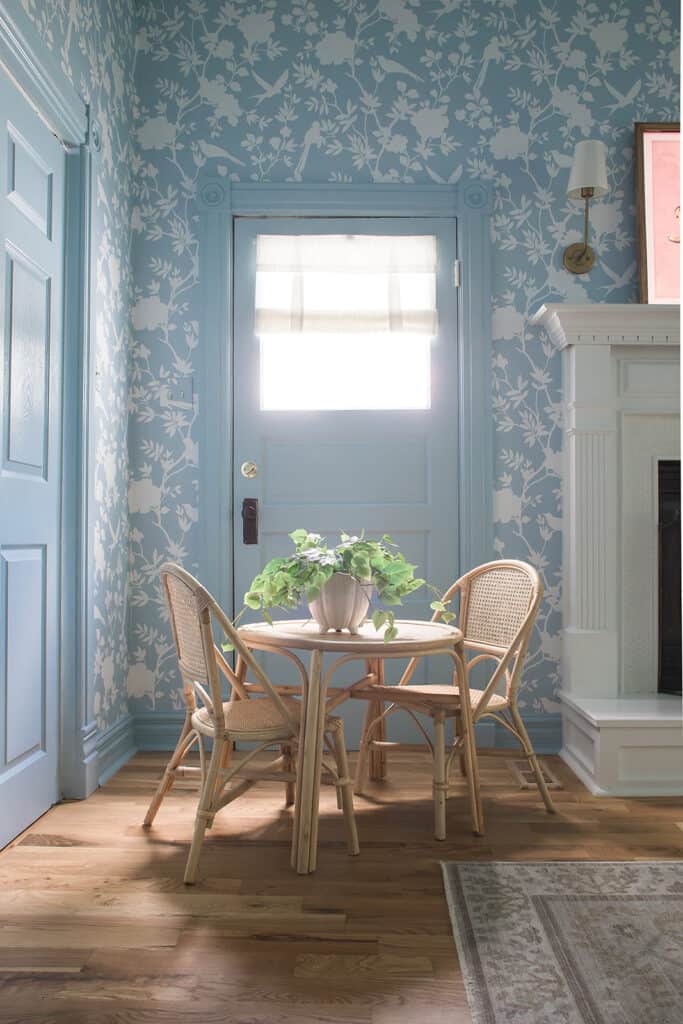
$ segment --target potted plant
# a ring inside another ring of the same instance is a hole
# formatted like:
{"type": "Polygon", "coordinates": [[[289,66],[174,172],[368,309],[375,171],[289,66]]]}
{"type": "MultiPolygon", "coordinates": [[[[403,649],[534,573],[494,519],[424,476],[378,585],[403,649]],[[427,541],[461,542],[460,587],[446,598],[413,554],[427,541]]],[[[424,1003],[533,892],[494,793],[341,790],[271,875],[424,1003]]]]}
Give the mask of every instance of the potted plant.
{"type": "MultiPolygon", "coordinates": [[[[384,641],[388,642],[398,635],[392,606],[402,605],[402,598],[427,584],[425,580],[414,577],[415,566],[408,562],[389,536],[385,534],[379,541],[342,533],[336,546],[328,547],[326,538],[299,528],[289,534],[296,548],[292,555],[272,559],[254,579],[244,599],[246,607],[262,611],[265,620],[271,622],[270,611],[273,607],[295,609],[304,598],[308,601],[311,617],[320,625],[320,631],[347,629],[355,634],[366,617],[372,592],[376,593],[378,602],[389,607],[376,609],[371,619],[376,629],[384,628],[384,641]]],[[[440,606],[440,602],[433,602],[432,607],[440,606]]]]}

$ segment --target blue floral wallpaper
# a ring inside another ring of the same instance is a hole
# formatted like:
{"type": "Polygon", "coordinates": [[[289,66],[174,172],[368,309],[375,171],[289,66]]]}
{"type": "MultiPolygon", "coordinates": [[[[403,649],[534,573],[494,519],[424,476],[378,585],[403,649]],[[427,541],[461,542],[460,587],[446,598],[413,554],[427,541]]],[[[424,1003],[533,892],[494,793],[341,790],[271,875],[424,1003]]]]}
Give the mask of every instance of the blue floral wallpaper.
{"type": "Polygon", "coordinates": [[[92,212],[93,250],[95,256],[93,345],[96,377],[93,444],[95,471],[92,483],[95,514],[90,541],[93,647],[90,673],[94,718],[102,729],[127,713],[127,677],[126,584],[128,545],[127,487],[128,479],[127,427],[128,356],[130,348],[131,188],[133,139],[135,0],[92,0],[86,4],[62,0],[21,0],[21,4],[60,63],[78,93],[91,106],[91,116],[100,126],[101,150],[94,154],[94,208],[92,212]]]}
{"type": "Polygon", "coordinates": [[[200,292],[197,281],[197,224],[193,202],[198,176],[208,170],[241,181],[456,183],[463,173],[483,178],[494,189],[493,387],[496,430],[496,551],[530,560],[543,571],[546,596],[529,663],[524,697],[528,713],[556,712],[561,594],[561,482],[560,361],[545,337],[529,325],[529,315],[544,301],[635,301],[637,297],[632,129],[635,120],[678,120],[679,16],[677,0],[572,0],[295,0],[289,4],[268,0],[88,0],[19,0],[91,107],[102,129],[94,219],[96,258],[96,519],[93,538],[95,716],[102,728],[126,713],[131,711],[178,708],[182,700],[157,580],[158,567],[167,557],[196,564],[199,394],[191,410],[168,401],[168,386],[197,374],[200,292]],[[609,151],[610,194],[592,207],[592,228],[600,262],[589,276],[573,278],[561,268],[562,248],[581,237],[581,209],[564,196],[574,143],[590,136],[604,139],[609,151]]]}
{"type": "Polygon", "coordinates": [[[677,0],[425,0],[188,1],[156,0],[138,6],[137,108],[132,224],[135,233],[132,371],[130,393],[130,458],[129,691],[132,711],[179,707],[181,698],[156,580],[157,567],[167,555],[192,566],[197,555],[197,423],[202,395],[191,412],[167,404],[165,386],[196,372],[198,347],[197,224],[192,203],[198,176],[207,169],[240,181],[455,183],[464,172],[492,184],[495,194],[492,234],[495,256],[492,313],[495,350],[492,371],[497,439],[495,508],[497,553],[529,560],[544,572],[546,596],[530,660],[524,697],[528,713],[557,712],[561,582],[561,488],[560,361],[547,339],[529,325],[529,316],[545,300],[625,302],[637,300],[632,137],[634,120],[678,120],[679,21],[677,0]],[[604,139],[609,151],[610,194],[592,207],[592,227],[600,261],[589,277],[572,277],[561,268],[562,248],[581,237],[581,207],[564,197],[574,143],[589,136],[604,139]]]}

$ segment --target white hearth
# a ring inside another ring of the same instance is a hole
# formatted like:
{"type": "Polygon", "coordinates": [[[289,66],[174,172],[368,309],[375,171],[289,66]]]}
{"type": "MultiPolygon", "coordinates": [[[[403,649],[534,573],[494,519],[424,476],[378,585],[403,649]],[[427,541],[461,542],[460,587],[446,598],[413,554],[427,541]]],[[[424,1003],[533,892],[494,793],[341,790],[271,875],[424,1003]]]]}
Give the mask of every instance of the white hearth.
{"type": "Polygon", "coordinates": [[[593,793],[620,795],[683,794],[683,719],[681,698],[657,694],[657,556],[657,479],[659,459],[680,459],[680,311],[678,306],[597,304],[589,305],[547,304],[531,320],[544,328],[563,355],[564,463],[562,690],[563,743],[561,756],[593,793]]]}

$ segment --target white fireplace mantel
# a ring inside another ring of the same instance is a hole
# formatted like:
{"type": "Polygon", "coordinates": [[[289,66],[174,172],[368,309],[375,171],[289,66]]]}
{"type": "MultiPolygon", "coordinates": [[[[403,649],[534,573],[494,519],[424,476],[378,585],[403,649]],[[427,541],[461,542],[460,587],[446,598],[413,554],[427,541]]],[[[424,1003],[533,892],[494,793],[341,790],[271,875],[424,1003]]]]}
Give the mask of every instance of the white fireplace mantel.
{"type": "Polygon", "coordinates": [[[659,459],[680,459],[680,307],[668,305],[613,304],[575,305],[557,303],[542,306],[530,322],[546,329],[553,343],[562,351],[564,428],[562,684],[563,758],[593,792],[626,795],[683,794],[683,727],[680,698],[657,695],[657,476],[659,459]]]}
{"type": "Polygon", "coordinates": [[[531,323],[544,326],[557,349],[563,349],[570,345],[680,345],[680,307],[676,305],[620,304],[575,304],[549,303],[542,306],[531,319],[531,323]]]}

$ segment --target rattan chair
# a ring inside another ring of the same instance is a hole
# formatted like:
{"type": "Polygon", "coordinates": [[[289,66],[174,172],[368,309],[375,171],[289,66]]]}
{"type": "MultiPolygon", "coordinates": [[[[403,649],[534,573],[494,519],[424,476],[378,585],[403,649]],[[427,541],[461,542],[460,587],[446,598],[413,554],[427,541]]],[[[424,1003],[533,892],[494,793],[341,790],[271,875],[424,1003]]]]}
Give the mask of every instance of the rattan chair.
{"type": "MultiPolygon", "coordinates": [[[[196,879],[204,831],[212,825],[216,812],[246,792],[258,780],[281,781],[285,783],[287,804],[294,803],[294,783],[296,778],[295,751],[300,726],[301,702],[289,694],[297,687],[276,687],[268,678],[217,603],[195,578],[179,566],[168,563],[161,567],[161,578],[166,595],[184,690],[186,713],[181,735],[151,802],[143,824],[150,827],[163,800],[177,777],[195,777],[200,783],[200,794],[192,843],[183,880],[191,885],[196,879]],[[213,639],[213,619],[236,651],[236,666],[233,671],[213,639]],[[260,751],[276,746],[280,754],[266,766],[247,767],[260,751]],[[230,765],[234,740],[253,744],[237,764],[230,765]],[[200,767],[184,766],[183,761],[196,742],[199,749],[200,767]],[[231,686],[231,698],[226,701],[222,693],[221,674],[231,686]],[[213,743],[210,756],[206,748],[208,738],[213,743]],[[256,683],[247,682],[248,673],[254,675],[256,683]]],[[[344,812],[349,853],[358,854],[358,841],[353,810],[352,781],[349,776],[342,720],[328,715],[325,727],[325,740],[334,762],[324,767],[337,788],[337,804],[344,812]]],[[[304,676],[305,668],[296,656],[288,653],[304,676]]]]}
{"type": "MultiPolygon", "coordinates": [[[[501,560],[479,566],[456,581],[444,595],[444,602],[460,601],[458,625],[463,632],[469,684],[473,667],[493,661],[493,669],[483,689],[469,688],[473,725],[486,716],[495,719],[516,737],[532,768],[546,809],[552,814],[554,806],[517,705],[517,693],[530,637],[543,592],[540,576],[533,567],[521,561],[501,560]]],[[[413,717],[432,751],[434,770],[435,837],[445,839],[445,795],[456,749],[446,753],[444,734],[446,718],[454,718],[456,738],[462,734],[460,698],[457,687],[452,684],[409,685],[420,659],[411,659],[397,686],[367,685],[352,690],[352,697],[369,701],[360,747],[355,788],[357,794],[362,793],[370,766],[374,779],[381,778],[385,770],[384,758],[386,750],[399,748],[404,745],[386,742],[386,719],[396,711],[405,711],[413,717]],[[417,713],[431,716],[434,722],[434,744],[416,717],[417,713]]],[[[460,755],[460,768],[465,773],[465,759],[460,755]]],[[[441,618],[441,612],[435,612],[433,622],[441,618]]],[[[479,803],[479,820],[483,822],[479,803]]]]}

